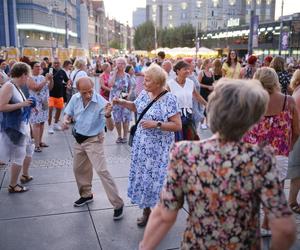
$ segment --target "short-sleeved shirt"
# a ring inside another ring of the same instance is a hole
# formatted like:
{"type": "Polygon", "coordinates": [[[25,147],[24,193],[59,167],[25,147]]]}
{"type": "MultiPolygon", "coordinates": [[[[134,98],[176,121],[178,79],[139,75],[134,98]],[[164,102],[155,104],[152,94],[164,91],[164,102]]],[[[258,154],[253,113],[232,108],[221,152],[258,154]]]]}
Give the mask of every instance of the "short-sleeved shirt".
{"type": "Polygon", "coordinates": [[[77,133],[87,136],[94,136],[104,131],[105,123],[105,111],[104,109],[107,102],[103,97],[98,94],[94,92],[91,101],[84,107],[81,95],[77,93],[73,95],[70,101],[65,109],[64,113],[74,118],[75,122],[75,129],[77,133]]]}
{"type": "Polygon", "coordinates": [[[54,84],[52,89],[50,92],[50,97],[59,98],[63,97],[64,93],[64,84],[68,82],[69,79],[66,73],[63,69],[59,69],[57,70],[53,68],[53,80],[54,84]]]}
{"type": "Polygon", "coordinates": [[[264,207],[270,219],[291,216],[283,190],[276,174],[275,166],[276,162],[271,149],[260,147],[242,142],[229,142],[224,144],[217,138],[212,138],[201,142],[181,142],[174,144],[171,149],[167,180],[162,190],[160,203],[166,208],[172,210],[177,210],[183,206],[185,199],[189,205],[189,214],[186,227],[180,249],[253,249],[260,250],[259,216],[260,204],[264,207]]]}
{"type": "Polygon", "coordinates": [[[236,65],[234,69],[234,67],[230,67],[227,62],[225,62],[222,67],[222,68],[225,72],[225,77],[227,78],[238,79],[240,76],[241,66],[239,62],[238,61],[236,65]]]}

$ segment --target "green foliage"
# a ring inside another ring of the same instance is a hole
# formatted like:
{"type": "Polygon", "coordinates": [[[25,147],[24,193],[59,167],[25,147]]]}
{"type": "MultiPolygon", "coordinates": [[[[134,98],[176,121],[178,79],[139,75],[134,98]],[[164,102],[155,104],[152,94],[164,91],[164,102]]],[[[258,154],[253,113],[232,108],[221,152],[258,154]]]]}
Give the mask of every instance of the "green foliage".
{"type": "MultiPolygon", "coordinates": [[[[157,30],[157,35],[158,47],[167,47],[171,48],[178,47],[194,47],[195,29],[191,24],[186,24],[175,28],[165,28],[157,30]]],[[[134,45],[136,50],[145,50],[149,51],[153,50],[155,45],[154,36],[154,27],[153,22],[149,21],[137,27],[134,38],[134,45]]]]}
{"type": "Polygon", "coordinates": [[[150,21],[148,21],[138,26],[135,32],[134,41],[135,49],[138,50],[145,50],[149,51],[153,50],[155,46],[154,41],[155,32],[153,23],[150,21]]]}
{"type": "Polygon", "coordinates": [[[112,48],[117,49],[121,49],[121,45],[119,41],[117,40],[113,40],[109,42],[109,47],[112,48]]]}

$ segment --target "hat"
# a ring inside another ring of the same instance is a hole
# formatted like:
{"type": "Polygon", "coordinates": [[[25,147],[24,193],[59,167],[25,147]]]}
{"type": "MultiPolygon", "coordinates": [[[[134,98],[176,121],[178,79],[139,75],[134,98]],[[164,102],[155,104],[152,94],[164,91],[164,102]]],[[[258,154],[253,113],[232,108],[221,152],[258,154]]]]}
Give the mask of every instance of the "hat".
{"type": "Polygon", "coordinates": [[[257,59],[258,58],[254,55],[250,55],[252,56],[249,56],[247,61],[249,65],[250,64],[252,65],[256,63],[257,59]]]}

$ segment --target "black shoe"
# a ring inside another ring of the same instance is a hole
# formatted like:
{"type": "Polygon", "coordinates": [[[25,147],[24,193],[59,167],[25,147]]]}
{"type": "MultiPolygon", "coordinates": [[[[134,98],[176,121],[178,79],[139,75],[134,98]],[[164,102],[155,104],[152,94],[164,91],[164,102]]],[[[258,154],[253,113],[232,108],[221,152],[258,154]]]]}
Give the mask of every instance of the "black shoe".
{"type": "Polygon", "coordinates": [[[80,207],[88,203],[93,202],[93,195],[89,197],[80,197],[80,199],[78,199],[78,200],[74,202],[74,207],[80,207]]]}
{"type": "Polygon", "coordinates": [[[123,209],[124,205],[121,205],[123,206],[117,209],[114,209],[114,213],[113,218],[115,220],[120,220],[123,216],[123,209]]]}

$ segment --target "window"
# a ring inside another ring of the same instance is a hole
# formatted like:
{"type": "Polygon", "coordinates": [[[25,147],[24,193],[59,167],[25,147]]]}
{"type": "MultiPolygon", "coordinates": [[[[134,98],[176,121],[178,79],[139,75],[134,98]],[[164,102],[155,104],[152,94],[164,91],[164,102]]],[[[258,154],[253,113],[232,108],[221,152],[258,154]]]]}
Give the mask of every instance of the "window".
{"type": "Polygon", "coordinates": [[[211,15],[213,18],[214,14],[214,11],[212,11],[211,15]]]}
{"type": "Polygon", "coordinates": [[[169,20],[172,20],[173,18],[171,14],[169,17],[169,20]]]}
{"type": "Polygon", "coordinates": [[[181,8],[182,10],[186,10],[187,8],[187,3],[186,2],[182,2],[181,4],[181,8]]]}
{"type": "Polygon", "coordinates": [[[196,4],[197,8],[201,8],[202,1],[197,1],[196,4]]]}
{"type": "Polygon", "coordinates": [[[215,7],[217,7],[219,3],[219,0],[212,0],[214,8],[215,7]]]}
{"type": "Polygon", "coordinates": [[[171,11],[173,10],[173,8],[172,4],[168,4],[168,10],[171,11]]]}
{"type": "Polygon", "coordinates": [[[235,5],[236,1],[237,0],[229,0],[229,4],[231,5],[235,5]]]}
{"type": "Polygon", "coordinates": [[[181,15],[181,19],[186,19],[187,16],[185,12],[182,12],[181,15]]]}
{"type": "Polygon", "coordinates": [[[152,11],[155,13],[157,9],[157,5],[153,4],[155,5],[152,5],[152,11]]]}
{"type": "Polygon", "coordinates": [[[174,27],[172,23],[170,23],[169,26],[169,28],[173,28],[174,27]]]}

